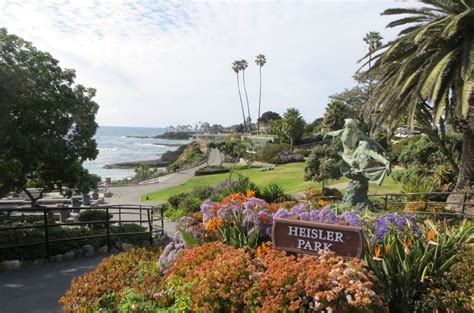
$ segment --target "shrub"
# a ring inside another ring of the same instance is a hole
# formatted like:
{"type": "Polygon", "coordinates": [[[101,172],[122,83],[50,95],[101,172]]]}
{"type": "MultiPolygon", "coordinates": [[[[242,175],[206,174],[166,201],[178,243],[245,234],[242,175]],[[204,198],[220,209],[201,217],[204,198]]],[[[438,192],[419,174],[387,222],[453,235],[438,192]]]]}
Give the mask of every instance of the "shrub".
{"type": "Polygon", "coordinates": [[[227,195],[240,193],[245,194],[249,191],[254,191],[257,196],[260,192],[258,186],[254,183],[250,181],[248,177],[241,177],[234,183],[226,187],[226,189],[222,192],[224,196],[228,196],[227,195]]]}
{"type": "Polygon", "coordinates": [[[184,199],[188,197],[189,194],[187,193],[179,193],[179,194],[172,196],[168,198],[168,203],[172,206],[176,208],[177,208],[184,199]]]}
{"type": "Polygon", "coordinates": [[[418,302],[427,294],[431,280],[440,278],[455,263],[458,252],[470,239],[473,228],[471,223],[465,221],[459,225],[450,226],[445,223],[441,224],[435,224],[428,220],[422,225],[418,225],[413,217],[408,215],[385,214],[375,221],[367,237],[367,250],[365,259],[369,267],[377,276],[382,285],[391,312],[414,312],[418,302]],[[369,235],[371,230],[374,235],[369,235]]]}
{"type": "Polygon", "coordinates": [[[82,276],[73,278],[70,288],[59,301],[65,312],[88,312],[105,311],[112,312],[117,311],[121,301],[123,307],[126,307],[126,299],[131,299],[130,292],[135,292],[141,295],[140,298],[146,301],[153,300],[154,295],[159,289],[159,284],[161,277],[157,260],[160,250],[149,250],[143,249],[133,249],[127,252],[105,258],[95,269],[94,271],[83,274],[82,276]]]}
{"type": "Polygon", "coordinates": [[[291,197],[285,193],[283,188],[277,184],[273,183],[270,183],[262,189],[261,194],[263,199],[268,202],[271,203],[277,202],[281,202],[292,199],[291,198],[291,197]]]}
{"type": "Polygon", "coordinates": [[[88,227],[92,229],[96,229],[105,228],[107,224],[105,221],[109,220],[114,216],[110,213],[107,213],[106,210],[92,209],[84,209],[86,210],[81,210],[78,216],[78,220],[81,222],[93,222],[104,221],[104,223],[95,223],[87,224],[88,227]]]}
{"type": "MultiPolygon", "coordinates": [[[[17,230],[2,231],[0,238],[0,246],[6,246],[25,243],[40,243],[44,242],[44,234],[43,229],[21,229],[17,230]]],[[[0,250],[0,261],[5,260],[18,259],[24,261],[29,261],[46,258],[45,246],[41,244],[36,246],[31,246],[24,248],[18,248],[4,249],[0,250]]],[[[92,245],[95,249],[99,249],[107,244],[106,238],[90,238],[86,239],[79,239],[68,241],[50,243],[51,255],[63,254],[75,249],[79,249],[88,244],[92,245]]],[[[74,228],[64,227],[51,227],[49,230],[49,236],[51,240],[81,237],[99,235],[105,235],[105,229],[74,228]]],[[[114,234],[129,232],[145,232],[146,229],[137,224],[124,224],[121,226],[110,226],[110,232],[114,234]]],[[[140,234],[142,235],[124,236],[116,235],[111,237],[112,243],[119,240],[135,244],[140,244],[149,239],[149,234],[140,234]]]]}
{"type": "Polygon", "coordinates": [[[288,151],[289,150],[289,146],[285,144],[266,144],[266,145],[260,148],[256,151],[255,157],[257,161],[276,164],[278,161],[278,154],[279,154],[284,151],[288,151]]]}
{"type": "Polygon", "coordinates": [[[216,174],[227,173],[230,171],[229,168],[227,168],[220,166],[208,166],[197,170],[195,173],[195,177],[196,176],[213,175],[216,174]]]}
{"type": "Polygon", "coordinates": [[[214,192],[215,191],[214,188],[208,185],[200,185],[193,187],[193,188],[190,193],[190,196],[196,198],[201,199],[199,200],[204,200],[210,197],[214,192]]]}
{"type": "Polygon", "coordinates": [[[306,256],[299,258],[292,256],[286,256],[284,252],[280,252],[273,249],[267,249],[260,257],[255,259],[254,277],[258,277],[253,286],[246,294],[246,302],[249,307],[258,312],[314,311],[337,312],[364,312],[381,311],[383,305],[382,297],[376,294],[374,284],[375,278],[364,268],[361,260],[354,259],[347,261],[340,257],[336,257],[332,254],[321,254],[317,257],[306,256]]]}
{"type": "Polygon", "coordinates": [[[194,311],[217,312],[239,312],[244,310],[244,294],[252,286],[251,276],[247,269],[251,260],[250,255],[243,249],[237,249],[218,242],[214,242],[184,250],[178,257],[165,277],[165,282],[166,289],[175,302],[175,308],[179,311],[189,310],[194,311]]]}

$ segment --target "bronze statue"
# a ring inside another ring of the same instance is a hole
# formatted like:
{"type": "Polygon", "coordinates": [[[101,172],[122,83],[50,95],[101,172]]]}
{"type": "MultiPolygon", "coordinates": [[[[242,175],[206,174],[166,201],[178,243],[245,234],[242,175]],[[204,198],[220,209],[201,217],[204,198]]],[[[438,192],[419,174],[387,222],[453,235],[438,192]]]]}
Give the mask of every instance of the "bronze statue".
{"type": "Polygon", "coordinates": [[[353,119],[345,119],[345,124],[343,129],[331,132],[325,135],[339,138],[342,142],[344,151],[340,153],[343,160],[341,167],[341,172],[347,177],[351,179],[348,190],[343,199],[344,203],[350,206],[362,207],[371,206],[367,196],[369,181],[374,182],[381,185],[385,176],[390,172],[390,163],[384,156],[385,151],[380,145],[357,128],[356,123],[353,119]]]}

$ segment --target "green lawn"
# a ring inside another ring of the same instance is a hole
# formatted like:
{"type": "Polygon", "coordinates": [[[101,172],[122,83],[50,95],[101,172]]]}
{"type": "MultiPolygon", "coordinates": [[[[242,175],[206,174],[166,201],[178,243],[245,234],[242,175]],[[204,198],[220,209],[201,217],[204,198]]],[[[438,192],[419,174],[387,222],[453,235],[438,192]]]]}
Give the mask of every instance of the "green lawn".
{"type": "MultiPolygon", "coordinates": [[[[283,187],[287,193],[292,194],[304,191],[311,187],[321,188],[321,183],[305,182],[303,179],[304,167],[304,163],[292,163],[281,165],[270,171],[261,172],[259,168],[253,168],[249,169],[239,168],[235,171],[241,175],[249,177],[251,181],[262,187],[270,183],[276,183],[283,187]]],[[[157,200],[162,201],[166,201],[169,197],[179,193],[191,191],[193,187],[200,185],[209,185],[213,186],[230,176],[228,172],[223,174],[219,174],[203,176],[195,176],[181,185],[140,196],[143,202],[147,196],[149,201],[157,200]]],[[[377,193],[398,192],[400,187],[388,176],[381,187],[370,183],[369,193],[377,193]]],[[[326,186],[348,181],[348,179],[344,177],[338,180],[333,180],[326,182],[326,186]]],[[[239,175],[233,174],[231,178],[237,179],[239,175]]]]}

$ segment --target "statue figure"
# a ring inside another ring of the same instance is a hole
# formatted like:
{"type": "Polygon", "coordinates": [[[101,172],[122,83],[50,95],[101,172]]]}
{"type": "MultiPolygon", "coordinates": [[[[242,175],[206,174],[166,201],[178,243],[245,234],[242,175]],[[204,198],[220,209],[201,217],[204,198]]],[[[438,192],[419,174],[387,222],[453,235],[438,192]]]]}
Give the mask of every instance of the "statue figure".
{"type": "Polygon", "coordinates": [[[325,135],[339,138],[342,142],[344,151],[340,153],[343,160],[341,167],[342,174],[351,179],[347,193],[343,196],[343,203],[349,206],[354,206],[358,208],[373,207],[367,196],[369,181],[374,182],[381,185],[385,176],[390,172],[390,163],[384,156],[385,151],[380,145],[357,128],[356,123],[353,119],[345,119],[344,129],[331,132],[325,135]]]}

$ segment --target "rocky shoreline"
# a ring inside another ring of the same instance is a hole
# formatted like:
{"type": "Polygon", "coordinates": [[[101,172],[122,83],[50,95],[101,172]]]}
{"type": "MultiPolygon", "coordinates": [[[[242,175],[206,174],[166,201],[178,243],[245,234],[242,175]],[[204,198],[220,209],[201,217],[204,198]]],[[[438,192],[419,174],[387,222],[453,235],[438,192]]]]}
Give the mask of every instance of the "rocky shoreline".
{"type": "Polygon", "coordinates": [[[173,151],[167,151],[161,155],[160,159],[150,160],[130,161],[126,162],[122,162],[105,165],[103,168],[106,169],[133,169],[142,164],[148,164],[151,168],[155,168],[166,167],[176,161],[186,148],[193,143],[188,144],[176,144],[178,148],[173,151]]]}
{"type": "Polygon", "coordinates": [[[125,136],[129,138],[150,139],[159,139],[180,140],[188,140],[192,138],[193,134],[194,133],[188,132],[166,132],[164,133],[159,135],[153,136],[125,136]]]}

